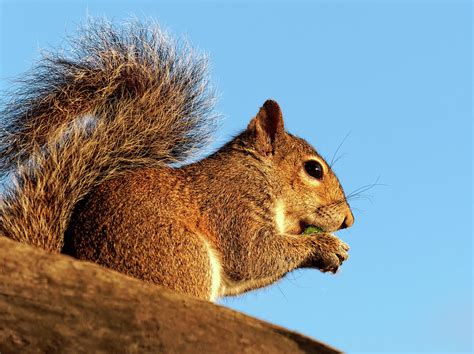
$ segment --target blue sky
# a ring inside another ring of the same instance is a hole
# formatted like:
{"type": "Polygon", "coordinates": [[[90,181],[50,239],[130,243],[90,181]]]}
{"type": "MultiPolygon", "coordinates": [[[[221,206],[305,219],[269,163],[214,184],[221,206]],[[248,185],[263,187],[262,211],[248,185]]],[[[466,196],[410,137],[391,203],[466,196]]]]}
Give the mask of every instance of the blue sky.
{"type": "Polygon", "coordinates": [[[347,134],[335,169],[347,193],[378,180],[382,184],[365,193],[369,197],[351,201],[357,221],[352,229],[338,233],[351,247],[350,258],[335,277],[310,270],[294,272],[275,286],[239,297],[221,300],[221,304],[317,338],[348,352],[472,352],[472,9],[469,1],[344,1],[229,3],[217,2],[189,3],[78,1],[72,2],[2,1],[1,6],[1,89],[9,87],[7,80],[27,70],[42,48],[60,45],[65,34],[73,34],[76,27],[87,15],[108,17],[119,22],[132,17],[157,19],[168,32],[187,37],[194,46],[210,55],[212,80],[219,93],[218,109],[225,117],[216,144],[221,144],[245,126],[266,98],[274,98],[281,104],[288,130],[305,138],[329,159],[347,134]]]}

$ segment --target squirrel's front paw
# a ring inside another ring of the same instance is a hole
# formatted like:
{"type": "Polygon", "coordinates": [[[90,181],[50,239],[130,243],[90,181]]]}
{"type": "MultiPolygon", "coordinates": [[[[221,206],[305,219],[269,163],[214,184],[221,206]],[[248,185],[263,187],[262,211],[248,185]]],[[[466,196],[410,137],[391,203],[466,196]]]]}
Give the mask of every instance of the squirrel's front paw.
{"type": "Polygon", "coordinates": [[[315,249],[314,254],[308,266],[316,268],[324,272],[328,272],[336,273],[338,269],[344,261],[348,259],[348,254],[349,246],[337,237],[328,233],[321,233],[312,236],[315,238],[315,249]]]}

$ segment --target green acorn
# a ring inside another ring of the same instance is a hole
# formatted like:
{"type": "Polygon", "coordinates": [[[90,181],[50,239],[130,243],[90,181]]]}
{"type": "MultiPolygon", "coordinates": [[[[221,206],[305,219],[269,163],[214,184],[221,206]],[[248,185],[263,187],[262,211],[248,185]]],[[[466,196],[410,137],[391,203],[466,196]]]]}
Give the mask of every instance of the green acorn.
{"type": "Polygon", "coordinates": [[[312,225],[308,225],[305,229],[302,234],[307,235],[315,233],[320,233],[324,231],[320,228],[320,227],[312,225]]]}

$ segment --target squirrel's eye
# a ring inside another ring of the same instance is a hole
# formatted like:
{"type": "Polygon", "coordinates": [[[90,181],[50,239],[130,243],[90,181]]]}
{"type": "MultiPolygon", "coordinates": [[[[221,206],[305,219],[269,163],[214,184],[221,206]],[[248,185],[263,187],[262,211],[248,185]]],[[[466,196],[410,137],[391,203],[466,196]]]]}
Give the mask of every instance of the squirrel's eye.
{"type": "Polygon", "coordinates": [[[323,177],[323,168],[322,166],[318,161],[314,160],[310,160],[304,163],[305,172],[306,170],[307,174],[314,178],[321,180],[323,177]]]}

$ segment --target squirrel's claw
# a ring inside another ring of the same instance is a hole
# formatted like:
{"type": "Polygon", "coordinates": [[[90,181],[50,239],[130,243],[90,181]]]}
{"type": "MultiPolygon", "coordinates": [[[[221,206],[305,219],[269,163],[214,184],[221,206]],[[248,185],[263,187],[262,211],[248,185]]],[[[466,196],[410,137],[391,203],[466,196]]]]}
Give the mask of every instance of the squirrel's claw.
{"type": "Polygon", "coordinates": [[[344,261],[348,259],[349,255],[348,254],[349,246],[334,235],[327,233],[314,234],[315,240],[315,253],[311,262],[311,266],[318,269],[323,272],[329,272],[336,273],[344,261]]]}

